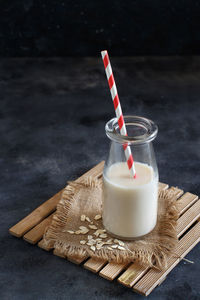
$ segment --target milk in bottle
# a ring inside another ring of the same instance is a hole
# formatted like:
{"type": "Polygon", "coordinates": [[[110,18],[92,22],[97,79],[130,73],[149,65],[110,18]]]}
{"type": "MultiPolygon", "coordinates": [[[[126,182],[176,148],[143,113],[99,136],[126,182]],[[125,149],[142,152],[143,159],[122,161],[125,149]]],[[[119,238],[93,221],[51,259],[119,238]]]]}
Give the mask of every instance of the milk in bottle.
{"type": "Polygon", "coordinates": [[[137,177],[133,179],[129,170],[126,162],[119,162],[111,165],[104,174],[103,179],[104,183],[103,192],[103,223],[107,231],[118,237],[131,238],[136,238],[144,235],[152,231],[156,224],[157,218],[157,203],[158,183],[158,179],[154,173],[153,168],[145,163],[135,162],[135,166],[137,177]]]}

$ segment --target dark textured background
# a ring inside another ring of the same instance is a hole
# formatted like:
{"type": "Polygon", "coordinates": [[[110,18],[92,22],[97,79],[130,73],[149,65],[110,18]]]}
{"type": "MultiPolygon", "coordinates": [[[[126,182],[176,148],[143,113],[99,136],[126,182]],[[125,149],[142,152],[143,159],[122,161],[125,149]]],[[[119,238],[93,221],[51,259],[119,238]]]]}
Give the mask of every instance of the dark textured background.
{"type": "MultiPolygon", "coordinates": [[[[154,144],[160,173],[160,180],[200,195],[199,173],[200,165],[200,140],[199,136],[200,104],[200,58],[192,56],[200,53],[200,1],[180,0],[153,1],[125,0],[108,1],[12,0],[0,0],[0,115],[0,237],[0,299],[6,300],[21,299],[84,299],[144,299],[128,289],[114,282],[109,282],[76,265],[54,256],[9,235],[8,229],[35,208],[65,186],[67,180],[74,179],[106,157],[108,142],[104,132],[104,123],[114,116],[112,101],[110,97],[99,50],[108,49],[112,62],[124,113],[140,115],[153,119],[159,126],[159,134],[154,144]],[[151,55],[189,55],[186,57],[149,57],[151,55]],[[148,57],[126,58],[117,58],[118,56],[148,55],[148,57]],[[14,59],[7,59],[2,57],[22,57],[14,59]],[[47,57],[45,58],[23,58],[25,57],[47,57]],[[68,56],[77,58],[60,58],[68,56]],[[86,58],[92,56],[99,58],[86,58]]],[[[182,261],[167,278],[165,282],[152,293],[149,299],[155,300],[200,299],[200,262],[199,255],[200,245],[197,245],[187,257],[195,262],[191,264],[182,261]]]]}
{"type": "Polygon", "coordinates": [[[89,0],[84,1],[70,0],[0,0],[0,56],[98,56],[100,51],[104,48],[108,50],[115,56],[142,55],[167,55],[176,54],[183,55],[200,54],[200,0],[167,0],[163,1],[157,0],[119,0],[111,1],[103,0],[99,1],[89,0]]]}
{"type": "MultiPolygon", "coordinates": [[[[67,58],[41,59],[0,59],[0,167],[1,171],[0,182],[0,296],[1,300],[16,299],[71,299],[75,300],[98,299],[145,299],[115,282],[110,282],[82,268],[9,235],[8,229],[39,205],[65,186],[67,180],[74,179],[106,157],[108,150],[108,139],[105,135],[104,128],[105,122],[114,116],[113,106],[107,85],[101,59],[91,58],[74,59],[67,58]]],[[[199,171],[200,167],[200,128],[199,124],[200,116],[200,57],[160,58],[140,57],[138,58],[120,58],[112,59],[113,67],[124,113],[140,115],[153,119],[159,127],[159,134],[154,143],[161,181],[200,195],[199,171]]],[[[190,264],[183,261],[168,275],[166,281],[153,292],[148,299],[157,300],[200,299],[200,282],[199,278],[200,268],[200,243],[186,257],[195,263],[190,264]]]]}

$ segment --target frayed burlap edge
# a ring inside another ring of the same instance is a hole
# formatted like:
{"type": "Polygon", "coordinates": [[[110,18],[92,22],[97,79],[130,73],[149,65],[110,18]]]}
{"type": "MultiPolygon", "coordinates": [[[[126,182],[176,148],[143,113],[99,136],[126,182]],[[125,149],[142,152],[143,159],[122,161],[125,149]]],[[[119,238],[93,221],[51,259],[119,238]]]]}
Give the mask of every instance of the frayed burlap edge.
{"type": "Polygon", "coordinates": [[[44,246],[56,249],[57,252],[66,257],[71,256],[79,258],[86,257],[93,257],[99,259],[104,259],[107,261],[113,261],[117,263],[127,263],[136,261],[145,266],[154,267],[160,270],[167,268],[167,258],[173,253],[173,249],[177,241],[176,226],[178,215],[177,203],[174,189],[159,191],[159,198],[166,201],[167,205],[166,206],[165,213],[158,218],[160,218],[159,241],[154,242],[154,238],[150,235],[139,240],[140,244],[147,247],[142,249],[130,250],[126,244],[129,244],[130,242],[125,243],[126,251],[121,251],[114,249],[112,251],[104,248],[94,252],[88,247],[84,245],[74,246],[58,240],[57,232],[57,228],[63,228],[66,224],[66,218],[70,210],[71,204],[76,193],[76,192],[81,186],[97,188],[97,189],[101,188],[101,184],[98,179],[94,179],[90,177],[86,177],[82,182],[70,182],[64,190],[60,201],[57,206],[57,210],[50,225],[46,229],[43,238],[44,246]],[[149,249],[148,245],[152,247],[149,249]]]}

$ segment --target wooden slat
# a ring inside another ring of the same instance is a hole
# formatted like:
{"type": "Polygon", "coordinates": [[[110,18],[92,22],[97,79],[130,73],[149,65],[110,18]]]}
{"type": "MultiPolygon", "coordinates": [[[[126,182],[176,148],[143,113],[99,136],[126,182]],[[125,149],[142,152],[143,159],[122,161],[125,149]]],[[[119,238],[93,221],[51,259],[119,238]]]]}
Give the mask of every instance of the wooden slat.
{"type": "Polygon", "coordinates": [[[177,236],[179,237],[195,222],[200,216],[200,200],[199,200],[191,207],[178,219],[177,226],[177,236]]]}
{"type": "MultiPolygon", "coordinates": [[[[41,205],[32,212],[27,216],[15,225],[9,229],[10,234],[11,234],[17,237],[21,237],[28,231],[38,224],[45,218],[54,211],[55,211],[57,205],[61,197],[63,190],[62,190],[41,205]]],[[[76,181],[79,182],[86,176],[89,176],[98,177],[102,174],[104,163],[104,161],[103,161],[90,170],[77,179],[76,181]]]]}
{"type": "Polygon", "coordinates": [[[27,216],[15,225],[9,229],[10,234],[11,234],[17,237],[22,237],[25,233],[31,229],[39,223],[56,209],[56,205],[57,205],[61,197],[63,189],[56,194],[37,208],[27,216]]]}
{"type": "Polygon", "coordinates": [[[100,276],[105,278],[109,280],[112,280],[119,275],[120,272],[125,269],[128,265],[129,264],[123,264],[125,263],[119,264],[118,264],[110,262],[110,263],[105,266],[99,273],[100,276]]]}
{"type": "Polygon", "coordinates": [[[158,286],[159,286],[166,280],[167,276],[166,276],[162,278],[163,279],[159,281],[158,286]]]}
{"type": "Polygon", "coordinates": [[[51,222],[52,218],[54,214],[51,214],[49,217],[45,218],[42,222],[37,225],[32,229],[26,233],[23,237],[24,240],[32,244],[36,244],[38,241],[42,239],[45,229],[51,222]]]}
{"type": "Polygon", "coordinates": [[[107,261],[103,259],[99,259],[91,258],[84,264],[84,268],[85,268],[95,273],[99,272],[102,267],[103,269],[103,267],[107,262],[107,261]]]}
{"type": "Polygon", "coordinates": [[[92,176],[94,178],[100,178],[98,177],[102,176],[103,168],[104,168],[104,164],[105,162],[103,161],[101,162],[85,173],[80,177],[76,180],[78,181],[82,181],[84,178],[85,177],[92,176]]]}
{"type": "Polygon", "coordinates": [[[138,264],[139,263],[132,263],[127,270],[118,278],[118,282],[126,286],[131,287],[149,270],[149,268],[143,266],[138,264]]]}
{"type": "Polygon", "coordinates": [[[180,215],[182,214],[191,206],[197,201],[198,197],[197,195],[192,194],[188,192],[186,192],[178,201],[178,203],[177,201],[179,213],[180,215]]]}
{"type": "Polygon", "coordinates": [[[198,222],[189,232],[185,234],[181,240],[179,241],[177,246],[174,251],[179,257],[180,258],[172,257],[168,260],[168,266],[167,270],[161,271],[157,271],[153,269],[150,269],[133,287],[134,291],[146,296],[150,294],[151,292],[163,279],[179,262],[200,240],[200,222],[198,222]]]}

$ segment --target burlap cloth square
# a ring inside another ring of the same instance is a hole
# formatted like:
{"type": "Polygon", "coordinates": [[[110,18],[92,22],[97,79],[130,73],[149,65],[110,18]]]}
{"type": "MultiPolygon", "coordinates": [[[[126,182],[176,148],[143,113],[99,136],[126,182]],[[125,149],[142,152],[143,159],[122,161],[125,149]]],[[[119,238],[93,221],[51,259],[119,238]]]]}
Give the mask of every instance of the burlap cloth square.
{"type": "MultiPolygon", "coordinates": [[[[95,215],[101,215],[102,211],[102,179],[95,179],[88,177],[81,182],[70,182],[65,188],[60,201],[57,206],[57,210],[53,218],[51,223],[46,230],[43,238],[45,245],[51,247],[64,256],[71,256],[80,257],[87,256],[104,259],[110,261],[114,261],[118,263],[124,262],[125,263],[136,261],[146,266],[153,266],[159,269],[164,269],[167,265],[167,256],[171,254],[177,241],[176,230],[176,224],[178,217],[178,213],[173,189],[163,191],[159,191],[158,220],[155,228],[149,235],[133,241],[124,241],[123,249],[111,249],[111,246],[116,243],[112,242],[112,245],[104,245],[98,250],[93,251],[90,246],[86,244],[83,245],[79,242],[84,240],[88,242],[88,235],[93,235],[93,239],[100,238],[94,235],[97,230],[89,228],[90,222],[86,221],[81,221],[81,215],[86,215],[98,229],[103,229],[102,220],[94,220],[95,215]],[[85,226],[90,230],[85,234],[74,234],[68,232],[71,231],[79,231],[79,226],[85,226]]],[[[104,241],[109,241],[112,237],[107,233],[107,237],[102,239],[104,241]]]]}

